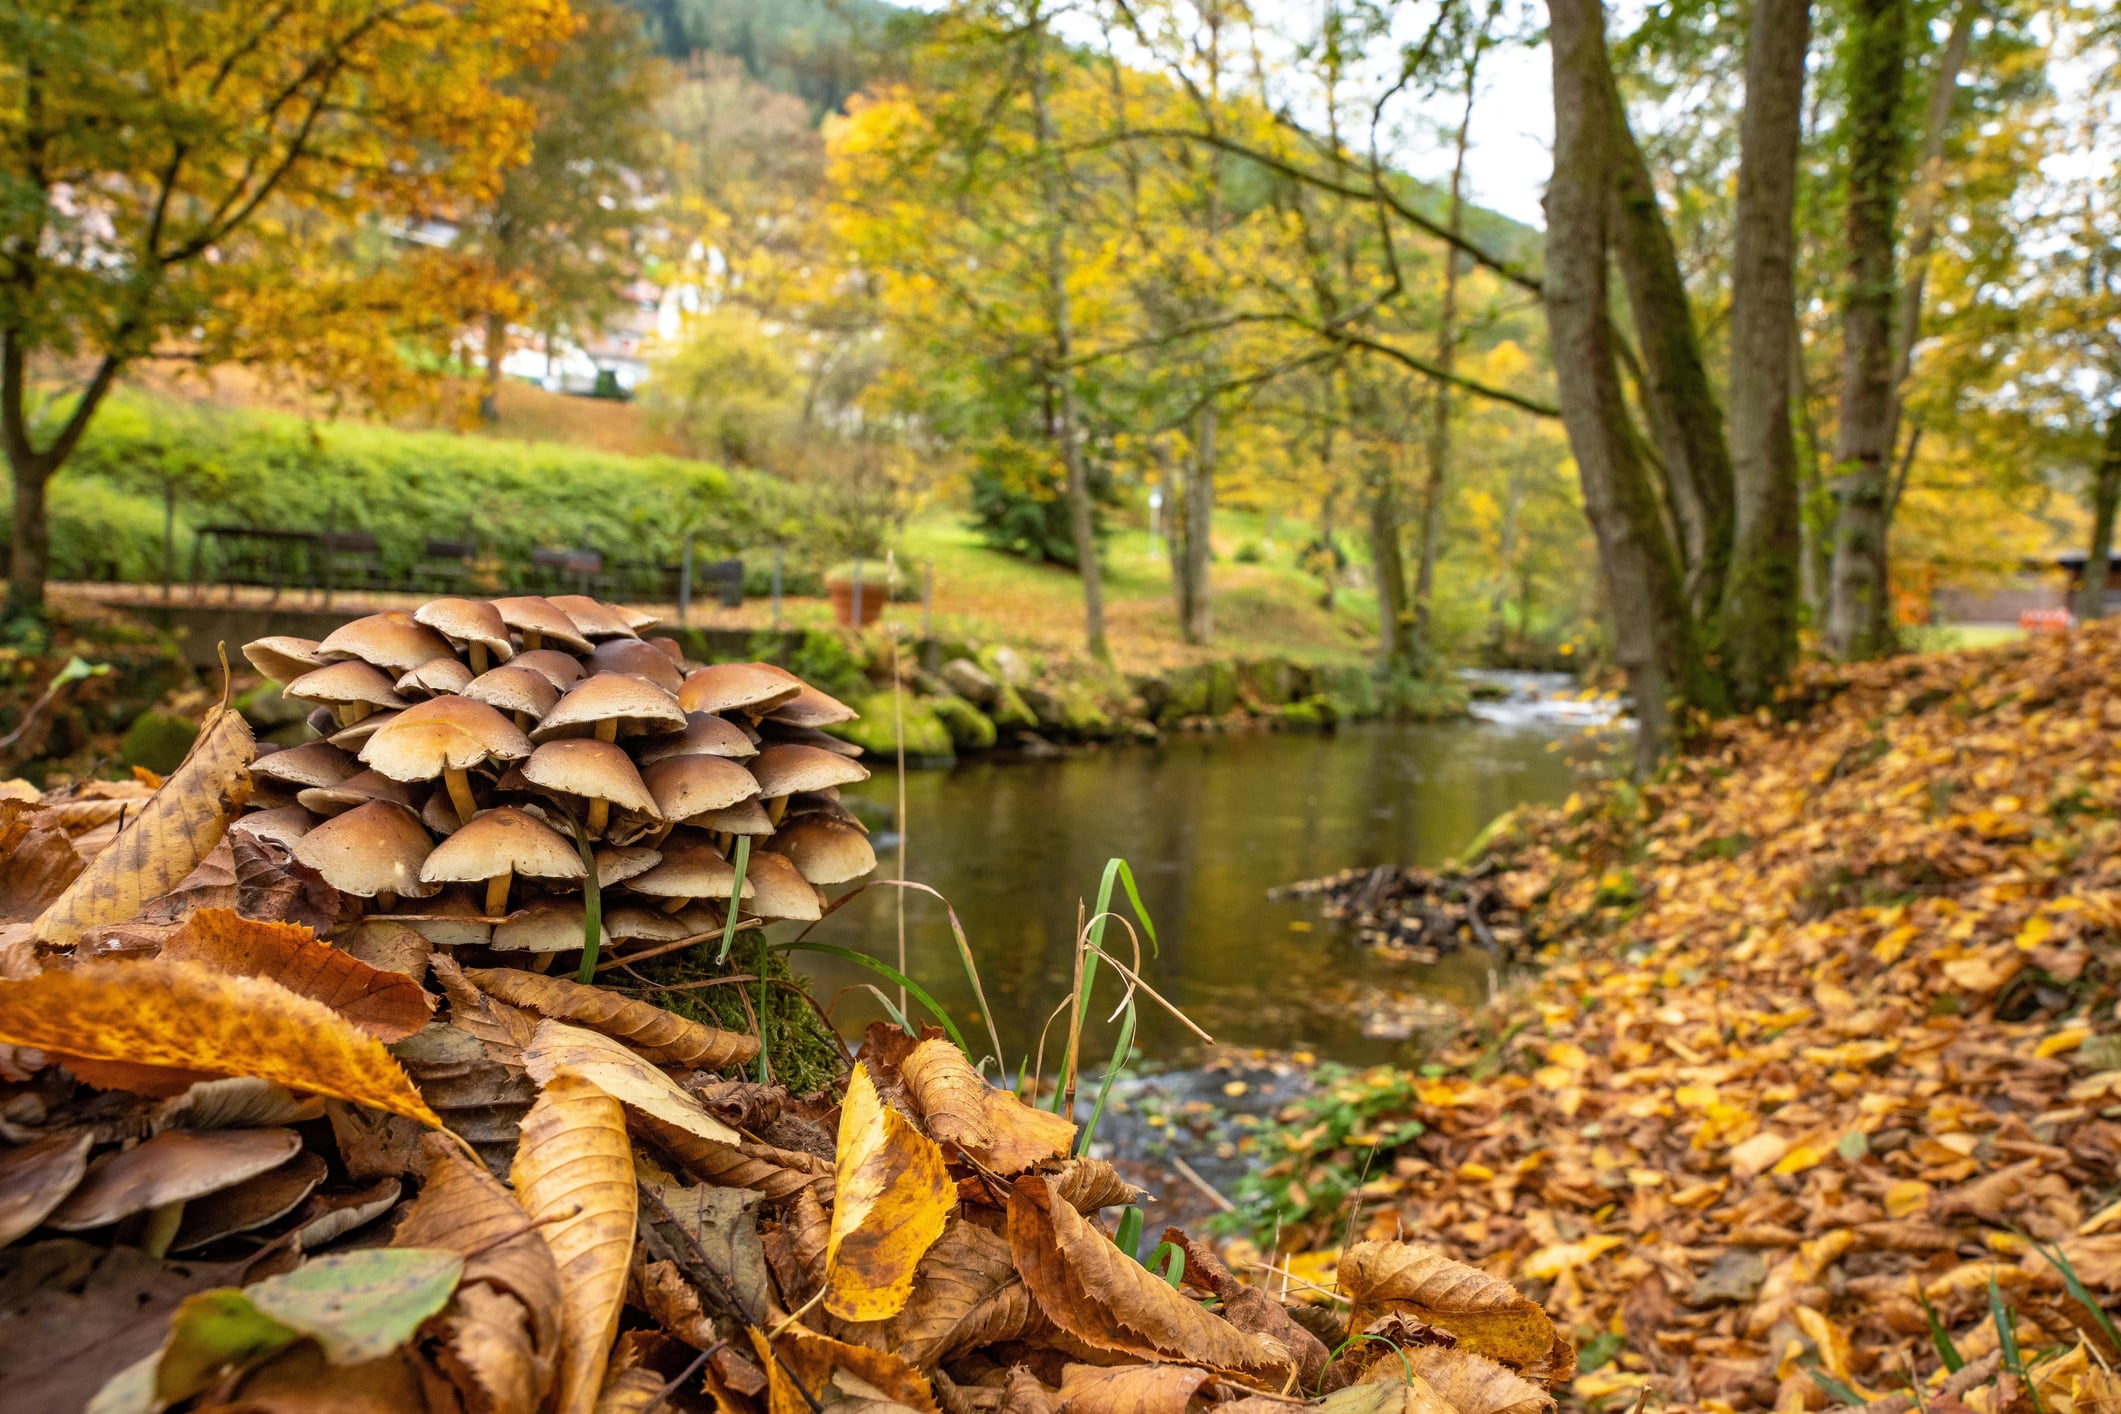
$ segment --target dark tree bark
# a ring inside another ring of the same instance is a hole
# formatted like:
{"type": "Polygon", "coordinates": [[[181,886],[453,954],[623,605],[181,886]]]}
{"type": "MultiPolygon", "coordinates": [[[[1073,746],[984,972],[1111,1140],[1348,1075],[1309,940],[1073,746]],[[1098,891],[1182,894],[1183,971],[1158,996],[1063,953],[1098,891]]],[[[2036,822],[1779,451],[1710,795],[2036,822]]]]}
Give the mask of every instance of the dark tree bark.
{"type": "Polygon", "coordinates": [[[2075,610],[2079,619],[2088,622],[2104,616],[2117,501],[2121,501],[2121,411],[2109,413],[2106,423],[2102,454],[2094,474],[2093,495],[2094,516],[2084,578],[2079,590],[2075,610]]]}
{"type": "Polygon", "coordinates": [[[497,311],[490,311],[485,318],[483,361],[484,380],[479,403],[479,416],[487,425],[496,422],[499,416],[498,398],[502,377],[502,363],[506,356],[507,322],[505,317],[497,311]]]}
{"type": "Polygon", "coordinates": [[[1616,657],[1627,672],[1638,718],[1637,761],[1643,771],[1655,764],[1669,735],[1673,699],[1701,703],[1719,696],[1697,652],[1680,557],[1665,530],[1659,501],[1627,411],[1616,360],[1608,281],[1608,221],[1619,164],[1636,160],[1616,150],[1623,125],[1616,104],[1599,0],[1549,0],[1555,117],[1554,175],[1547,194],[1547,267],[1544,295],[1561,404],[1595,538],[1615,630],[1616,657]]]}
{"type": "Polygon", "coordinates": [[[1734,510],[1732,550],[1721,619],[1724,666],[1736,705],[1747,708],[1767,701],[1796,656],[1802,543],[1796,452],[1792,428],[1793,349],[1795,345],[1794,214],[1811,0],[1756,0],[1748,40],[1733,254],[1729,423],[1734,510]]]}
{"type": "Polygon", "coordinates": [[[1401,542],[1394,459],[1388,447],[1373,447],[1365,453],[1365,476],[1373,570],[1375,576],[1379,622],[1379,654],[1381,663],[1390,671],[1411,666],[1413,650],[1407,602],[1405,570],[1401,542]]]}
{"type": "Polygon", "coordinates": [[[1195,440],[1186,464],[1186,490],[1179,513],[1183,518],[1184,534],[1180,553],[1174,556],[1174,571],[1179,588],[1181,634],[1189,644],[1206,644],[1212,635],[1212,602],[1209,586],[1212,540],[1216,443],[1218,417],[1212,402],[1197,415],[1195,440]]]}
{"type": "Polygon", "coordinates": [[[1847,31],[1849,167],[1845,231],[1849,254],[1843,299],[1844,361],[1834,481],[1837,516],[1826,639],[1829,650],[1844,658],[1876,657],[1892,649],[1888,555],[1889,468],[1894,450],[1893,317],[1897,291],[1894,259],[1903,144],[1899,110],[1907,43],[1908,0],[1854,0],[1847,31]]]}

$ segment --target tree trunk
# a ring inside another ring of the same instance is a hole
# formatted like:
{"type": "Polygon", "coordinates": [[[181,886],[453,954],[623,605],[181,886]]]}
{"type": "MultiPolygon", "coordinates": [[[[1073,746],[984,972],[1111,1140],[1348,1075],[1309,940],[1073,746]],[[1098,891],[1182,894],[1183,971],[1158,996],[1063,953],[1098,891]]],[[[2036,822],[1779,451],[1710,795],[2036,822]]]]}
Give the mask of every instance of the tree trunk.
{"type": "Polygon", "coordinates": [[[1733,255],[1729,432],[1734,496],[1733,543],[1721,623],[1724,665],[1736,705],[1747,708],[1767,702],[1795,659],[1802,543],[1795,448],[1791,420],[1792,342],[1795,338],[1794,217],[1811,0],[1756,0],[1748,42],[1733,255]]]}
{"type": "Polygon", "coordinates": [[[1894,264],[1901,142],[1899,106],[1906,47],[1907,0],[1856,0],[1848,25],[1849,167],[1845,230],[1849,254],[1843,303],[1844,357],[1834,488],[1838,508],[1826,639],[1829,650],[1846,659],[1880,656],[1892,647],[1888,558],[1888,479],[1894,432],[1892,321],[1896,290],[1894,264]]]}
{"type": "Polygon", "coordinates": [[[105,353],[49,445],[39,450],[32,441],[28,423],[27,353],[16,331],[0,329],[0,445],[10,469],[13,495],[8,593],[0,618],[43,619],[46,601],[45,586],[49,565],[48,482],[70,457],[126,362],[120,354],[105,353]]]}
{"type": "Polygon", "coordinates": [[[1607,218],[1612,209],[1620,120],[1615,108],[1600,0],[1549,0],[1555,117],[1554,174],[1547,193],[1547,265],[1544,298],[1561,407],[1595,538],[1615,630],[1617,659],[1627,672],[1638,721],[1637,768],[1646,772],[1661,755],[1670,731],[1670,703],[1675,698],[1697,702],[1716,697],[1697,653],[1680,558],[1665,531],[1660,506],[1628,415],[1617,367],[1609,312],[1607,218]]]}
{"type": "Polygon", "coordinates": [[[1404,563],[1401,547],[1394,460],[1388,447],[1375,447],[1368,451],[1366,478],[1373,571],[1376,584],[1379,624],[1379,659],[1387,672],[1409,667],[1411,657],[1404,563]]]}
{"type": "Polygon", "coordinates": [[[1180,584],[1181,633],[1185,643],[1206,644],[1212,636],[1212,604],[1209,579],[1212,554],[1212,523],[1217,424],[1217,411],[1211,402],[1198,414],[1194,444],[1187,466],[1188,485],[1182,508],[1185,531],[1182,562],[1174,561],[1180,584]]]}
{"type": "Polygon", "coordinates": [[[1629,307],[1641,345],[1644,401],[1665,473],[1690,609],[1697,622],[1712,623],[1721,605],[1732,537],[1732,472],[1721,412],[1703,362],[1677,255],[1642,153],[1627,124],[1609,62],[1601,52],[1597,71],[1589,79],[1600,86],[1599,105],[1610,127],[1607,169],[1611,174],[1613,207],[1610,237],[1627,290],[1629,307]]]}
{"type": "Polygon", "coordinates": [[[2076,613],[2080,621],[2089,622],[2103,617],[2117,503],[2121,498],[2121,410],[2108,413],[2102,455],[2094,476],[2094,511],[2092,532],[2083,581],[2077,596],[2076,613]]]}
{"type": "MultiPolygon", "coordinates": [[[[1446,380],[1453,371],[1458,338],[1457,313],[1459,253],[1447,246],[1435,361],[1443,377],[1434,381],[1426,483],[1424,488],[1419,553],[1414,591],[1414,634],[1424,653],[1430,647],[1435,570],[1440,551],[1441,511],[1447,493],[1450,443],[1451,389],[1446,380]]],[[[1463,211],[1463,181],[1483,35],[1477,39],[1465,66],[1466,100],[1456,135],[1454,163],[1449,188],[1448,229],[1454,239],[1461,234],[1463,211]]]]}
{"type": "Polygon", "coordinates": [[[1791,390],[1799,436],[1799,485],[1801,546],[1800,581],[1803,604],[1811,624],[1823,623],[1831,575],[1831,551],[1833,536],[1833,503],[1821,473],[1820,461],[1822,453],[1813,405],[1813,395],[1805,363],[1801,323],[1792,320],[1789,355],[1791,390]]]}
{"type": "Polygon", "coordinates": [[[1102,580],[1089,482],[1081,451],[1075,383],[1071,299],[1068,287],[1062,158],[1055,141],[1047,99],[1046,40],[1042,15],[1035,11],[1028,37],[1033,47],[1031,87],[1047,229],[1045,276],[1052,332],[1052,361],[1048,377],[1054,404],[1053,432],[1065,469],[1072,541],[1076,552],[1084,602],[1086,651],[1096,660],[1110,661],[1102,607],[1102,580]]]}
{"type": "Polygon", "coordinates": [[[507,320],[497,311],[491,311],[485,316],[483,358],[484,383],[479,402],[479,415],[482,423],[491,424],[499,421],[498,395],[502,377],[502,364],[506,354],[507,320]]]}
{"type": "Polygon", "coordinates": [[[49,474],[38,457],[19,462],[10,457],[13,495],[8,593],[4,618],[11,619],[19,617],[40,618],[44,614],[49,542],[46,503],[49,474]]]}

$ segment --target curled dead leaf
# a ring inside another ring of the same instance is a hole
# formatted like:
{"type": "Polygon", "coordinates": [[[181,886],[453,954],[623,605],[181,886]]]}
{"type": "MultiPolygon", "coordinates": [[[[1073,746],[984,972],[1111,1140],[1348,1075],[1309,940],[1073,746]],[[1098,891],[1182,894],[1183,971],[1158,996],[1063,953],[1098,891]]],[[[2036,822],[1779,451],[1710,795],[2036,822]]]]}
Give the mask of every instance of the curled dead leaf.
{"type": "Polygon", "coordinates": [[[920,1042],[900,1063],[900,1075],[928,1129],[936,1139],[958,1145],[977,1162],[996,1173],[1008,1175],[1067,1153],[1075,1134],[1074,1122],[1066,1117],[1026,1105],[1012,1093],[989,1085],[953,1043],[938,1038],[920,1042]]]}
{"type": "Polygon", "coordinates": [[[939,1147],[903,1117],[883,1104],[863,1064],[855,1065],[842,1101],[830,1235],[828,1242],[825,1311],[842,1320],[878,1320],[895,1315],[907,1304],[919,1260],[940,1235],[955,1201],[955,1189],[939,1147]]]}
{"type": "Polygon", "coordinates": [[[1388,1312],[1399,1312],[1456,1336],[1459,1347],[1521,1367],[1548,1364],[1559,1337],[1544,1310],[1507,1282],[1418,1244],[1366,1241],[1350,1247],[1341,1257],[1338,1271],[1341,1290],[1355,1303],[1351,1322],[1358,1328],[1388,1312]]]}
{"type": "Polygon", "coordinates": [[[228,974],[264,978],[330,1007],[355,1025],[386,1042],[404,1038],[427,1024],[435,1002],[410,975],[377,968],[317,939],[307,926],[250,920],[226,909],[201,909],[164,941],[161,956],[176,961],[198,963],[228,974]]]}
{"type": "Polygon", "coordinates": [[[561,978],[512,969],[473,969],[462,974],[483,992],[512,1005],[527,1008],[549,1018],[575,1023],[622,1041],[652,1061],[662,1064],[684,1064],[711,1070],[742,1064],[757,1057],[757,1037],[710,1028],[643,1001],[623,997],[602,987],[586,986],[561,978]]]}

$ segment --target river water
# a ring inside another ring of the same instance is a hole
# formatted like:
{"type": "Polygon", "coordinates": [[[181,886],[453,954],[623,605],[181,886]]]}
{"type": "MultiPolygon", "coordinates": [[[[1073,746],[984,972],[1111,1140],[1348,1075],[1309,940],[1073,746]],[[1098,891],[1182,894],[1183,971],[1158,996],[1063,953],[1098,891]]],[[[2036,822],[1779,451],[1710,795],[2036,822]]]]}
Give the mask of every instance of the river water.
{"type": "MultiPolygon", "coordinates": [[[[1142,976],[1219,1043],[1279,1049],[1305,1048],[1353,1063],[1405,1057],[1416,1043],[1408,1034],[1441,1005],[1479,1004],[1490,984],[1491,959],[1476,950],[1432,966],[1388,964],[1355,952],[1310,899],[1268,900],[1269,888],[1358,865],[1437,864],[1463,848],[1494,815],[1522,801],[1558,802],[1575,782],[1559,746],[1583,727],[1583,709],[1557,693],[1556,680],[1509,679],[1515,700],[1481,705],[1487,720],[1431,724],[1360,724],[1329,735],[1253,734],[1173,737],[1158,745],[1117,747],[1039,761],[983,761],[906,776],[907,875],[948,898],[964,927],[1011,1066],[1036,1045],[1039,1030],[1069,989],[1079,907],[1092,902],[1107,859],[1128,859],[1161,942],[1142,976]]],[[[983,1026],[940,903],[910,891],[903,896],[908,967],[983,1051],[983,1026]]],[[[876,886],[818,925],[809,937],[892,961],[898,953],[898,890],[876,886]]],[[[1151,1005],[1143,1009],[1140,1050],[1149,1060],[1181,1060],[1198,1039],[1151,1005]]],[[[844,987],[883,980],[855,965],[813,955],[801,961],[827,1003],[844,987]]],[[[834,1017],[850,1034],[882,1012],[873,998],[857,989],[840,995],[834,1017]]],[[[885,826],[875,831],[880,879],[898,875],[897,834],[885,826]]],[[[888,771],[850,791],[892,806],[899,786],[888,771]]],[[[1106,947],[1124,957],[1125,933],[1113,927],[1106,947]]],[[[1046,1062],[1057,1061],[1058,1026],[1046,1062]]]]}

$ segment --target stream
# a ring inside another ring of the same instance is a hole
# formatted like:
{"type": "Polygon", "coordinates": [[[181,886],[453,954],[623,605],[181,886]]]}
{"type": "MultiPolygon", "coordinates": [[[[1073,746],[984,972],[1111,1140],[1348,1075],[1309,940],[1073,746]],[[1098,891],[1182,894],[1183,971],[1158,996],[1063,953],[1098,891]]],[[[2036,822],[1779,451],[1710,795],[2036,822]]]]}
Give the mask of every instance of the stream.
{"type": "MultiPolygon", "coordinates": [[[[1442,863],[1501,811],[1522,802],[1559,802],[1576,781],[1560,747],[1613,708],[1577,702],[1567,677],[1486,673],[1475,720],[1433,724],[1356,724],[1324,736],[1266,733],[1173,737],[1157,745],[1115,747],[1044,760],[985,760],[905,777],[906,875],[947,897],[962,924],[1011,1067],[1036,1046],[1040,1029],[1069,990],[1078,913],[1091,907],[1108,858],[1128,860],[1157,933],[1154,955],[1143,938],[1143,979],[1221,1045],[1312,1052],[1356,1064],[1412,1057],[1421,1029],[1485,998],[1494,961],[1477,949],[1425,967],[1356,954],[1311,899],[1268,900],[1269,888],[1355,866],[1442,863]]],[[[907,968],[983,1052],[986,1027],[940,902],[923,894],[876,885],[815,927],[811,940],[896,960],[902,900],[907,968]]],[[[896,993],[881,977],[840,959],[809,953],[800,962],[847,1035],[884,1013],[862,982],[896,993]]],[[[1153,1004],[1142,1006],[1137,1054],[1148,1063],[1181,1064],[1201,1053],[1199,1037],[1153,1004]]],[[[898,876],[900,834],[885,822],[874,829],[880,880],[898,876]]],[[[894,808],[900,786],[890,771],[846,792],[894,808]]],[[[1109,927],[1106,948],[1120,958],[1131,948],[1124,929],[1109,927]]],[[[1118,995],[1113,982],[1099,982],[1100,1020],[1118,995]]],[[[1064,1025],[1047,1042],[1047,1067],[1056,1063],[1064,1025]]],[[[1132,916],[1118,890],[1112,907],[1132,916]]]]}

